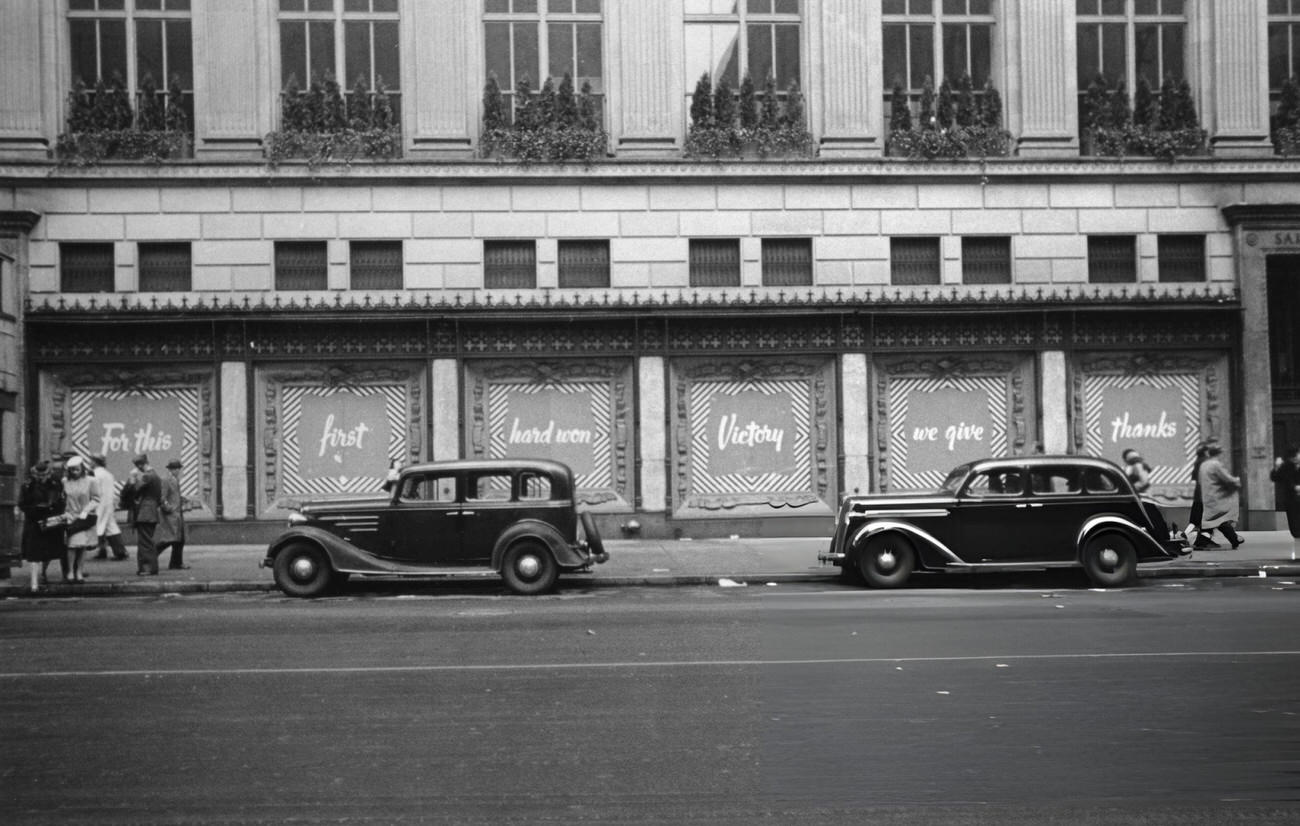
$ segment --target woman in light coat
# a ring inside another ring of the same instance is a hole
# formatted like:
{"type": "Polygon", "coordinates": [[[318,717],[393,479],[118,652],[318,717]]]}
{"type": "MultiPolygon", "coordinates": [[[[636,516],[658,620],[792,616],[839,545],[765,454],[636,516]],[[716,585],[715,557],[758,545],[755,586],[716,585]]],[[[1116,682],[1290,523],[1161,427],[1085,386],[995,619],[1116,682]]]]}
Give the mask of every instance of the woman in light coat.
{"type": "Polygon", "coordinates": [[[1200,466],[1198,479],[1201,488],[1203,501],[1203,516],[1199,527],[1205,534],[1217,527],[1235,550],[1244,541],[1235,533],[1235,523],[1239,517],[1239,502],[1238,493],[1241,487],[1240,479],[1228,473],[1221,460],[1222,448],[1217,443],[1207,446],[1207,458],[1200,466]]]}
{"type": "Polygon", "coordinates": [[[84,560],[86,552],[98,548],[98,536],[96,532],[96,517],[100,501],[99,485],[86,471],[84,462],[80,457],[74,456],[68,460],[65,466],[64,489],[66,518],[70,526],[75,521],[89,519],[89,525],[79,530],[68,530],[65,541],[70,583],[85,583],[84,560]]]}

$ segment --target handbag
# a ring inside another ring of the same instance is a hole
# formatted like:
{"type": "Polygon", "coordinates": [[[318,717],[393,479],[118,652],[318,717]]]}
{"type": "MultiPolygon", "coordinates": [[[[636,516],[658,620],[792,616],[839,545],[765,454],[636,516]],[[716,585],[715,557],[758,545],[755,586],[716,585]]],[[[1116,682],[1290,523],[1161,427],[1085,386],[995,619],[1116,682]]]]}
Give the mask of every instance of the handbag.
{"type": "Polygon", "coordinates": [[[70,519],[67,524],[65,529],[67,533],[77,533],[91,529],[97,524],[97,516],[94,514],[89,514],[76,518],[70,519]]]}

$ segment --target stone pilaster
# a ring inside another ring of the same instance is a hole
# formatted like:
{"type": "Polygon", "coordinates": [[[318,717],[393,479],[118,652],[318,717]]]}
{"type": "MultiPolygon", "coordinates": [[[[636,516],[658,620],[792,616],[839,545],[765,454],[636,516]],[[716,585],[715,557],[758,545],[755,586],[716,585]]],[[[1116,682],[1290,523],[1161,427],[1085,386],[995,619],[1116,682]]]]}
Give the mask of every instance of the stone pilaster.
{"type": "Polygon", "coordinates": [[[274,127],[275,102],[270,90],[278,88],[278,77],[269,59],[270,38],[277,32],[271,7],[256,0],[223,0],[218,3],[196,4],[193,22],[194,42],[195,155],[201,158],[237,157],[260,153],[262,136],[274,127]]]}
{"type": "Polygon", "coordinates": [[[1044,452],[1048,454],[1063,454],[1069,452],[1070,436],[1068,413],[1069,404],[1068,381],[1065,353],[1061,351],[1045,351],[1040,354],[1039,363],[1042,396],[1040,400],[1040,407],[1042,420],[1041,437],[1044,452]]]}
{"type": "Polygon", "coordinates": [[[883,151],[883,129],[882,32],[879,4],[850,0],[826,0],[821,5],[818,19],[808,21],[811,31],[809,51],[814,57],[814,78],[820,91],[821,128],[820,133],[820,154],[827,157],[853,157],[880,156],[883,151]]]}
{"type": "Polygon", "coordinates": [[[1215,156],[1272,155],[1273,149],[1269,133],[1269,118],[1267,60],[1267,30],[1266,5],[1255,0],[1216,0],[1208,10],[1210,14],[1208,39],[1213,50],[1211,79],[1213,87],[1205,98],[1212,101],[1212,116],[1206,119],[1215,156]]]}
{"type": "Polygon", "coordinates": [[[867,361],[864,353],[848,353],[841,356],[840,369],[841,399],[842,412],[841,423],[844,471],[842,491],[845,495],[865,494],[870,491],[870,438],[868,390],[869,384],[867,361]]]}
{"type": "Polygon", "coordinates": [[[1078,155],[1075,0],[1019,0],[1006,6],[1014,18],[1007,21],[1009,47],[1019,52],[1018,88],[1006,90],[1008,101],[1019,101],[1006,109],[1019,111],[1020,124],[1007,124],[1019,137],[1019,155],[1027,157],[1053,157],[1078,155]]]}
{"type": "Polygon", "coordinates": [[[225,362],[220,365],[221,432],[220,445],[220,517],[225,520],[246,518],[249,514],[248,381],[248,366],[242,362],[225,362]]]}
{"type": "Polygon", "coordinates": [[[430,397],[433,431],[431,444],[433,461],[457,460],[461,456],[459,370],[456,359],[435,359],[432,363],[430,397]]]}
{"type": "Polygon", "coordinates": [[[479,3],[472,0],[448,0],[432,3],[421,0],[404,0],[402,4],[402,45],[404,61],[409,67],[403,81],[403,119],[407,132],[408,148],[415,156],[465,156],[471,154],[477,131],[479,93],[485,80],[482,53],[482,33],[476,16],[479,3]]]}
{"type": "Polygon", "coordinates": [[[51,51],[45,37],[50,24],[42,25],[46,18],[54,18],[55,3],[10,2],[0,4],[0,153],[7,157],[32,156],[43,158],[50,147],[52,120],[46,104],[47,92],[57,88],[53,67],[48,59],[51,51]]]}
{"type": "Polygon", "coordinates": [[[681,3],[625,2],[609,9],[607,24],[616,35],[618,60],[606,60],[612,74],[610,88],[618,92],[607,99],[618,155],[622,157],[640,157],[675,154],[685,130],[683,119],[684,98],[680,90],[692,88],[695,80],[681,78],[680,58],[683,26],[681,3]]]}
{"type": "Polygon", "coordinates": [[[642,512],[663,512],[666,508],[667,475],[666,462],[666,389],[663,357],[647,356],[638,359],[638,396],[640,437],[638,446],[641,468],[638,486],[642,512]]]}

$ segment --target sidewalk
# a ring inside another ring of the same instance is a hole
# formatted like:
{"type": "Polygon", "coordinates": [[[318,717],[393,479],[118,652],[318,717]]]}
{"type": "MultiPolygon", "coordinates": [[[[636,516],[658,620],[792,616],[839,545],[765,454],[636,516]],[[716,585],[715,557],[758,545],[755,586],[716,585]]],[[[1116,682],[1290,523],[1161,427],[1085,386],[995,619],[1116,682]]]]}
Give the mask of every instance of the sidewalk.
{"type": "MultiPolygon", "coordinates": [[[[608,563],[594,567],[593,573],[560,578],[589,587],[715,585],[722,579],[748,583],[824,582],[835,578],[839,569],[817,563],[817,554],[828,547],[828,537],[682,540],[608,540],[604,543],[611,557],[608,563]]],[[[13,568],[10,580],[0,580],[0,598],[40,596],[92,596],[277,591],[270,570],[258,567],[266,548],[261,545],[197,546],[184,549],[189,570],[171,571],[164,568],[157,577],[137,577],[134,557],[119,561],[88,560],[86,584],[74,585],[53,582],[34,595],[29,591],[27,568],[13,568]]],[[[1270,576],[1300,577],[1300,561],[1291,561],[1292,539],[1287,531],[1241,532],[1247,543],[1237,550],[1221,549],[1199,550],[1181,560],[1140,566],[1139,576],[1155,578],[1270,576]]],[[[55,581],[60,575],[56,562],[49,567],[55,581]]]]}

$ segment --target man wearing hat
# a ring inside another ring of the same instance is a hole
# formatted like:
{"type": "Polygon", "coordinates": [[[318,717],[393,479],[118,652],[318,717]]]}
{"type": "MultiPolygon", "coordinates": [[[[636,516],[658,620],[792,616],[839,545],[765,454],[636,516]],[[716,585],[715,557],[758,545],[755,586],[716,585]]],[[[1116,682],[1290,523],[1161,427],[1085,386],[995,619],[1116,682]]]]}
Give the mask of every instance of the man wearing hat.
{"type": "Polygon", "coordinates": [[[162,491],[159,522],[154,538],[158,555],[166,548],[171,547],[168,567],[172,570],[189,569],[182,561],[185,541],[185,530],[183,514],[184,499],[181,493],[180,479],[182,464],[179,459],[173,458],[167,464],[167,471],[162,477],[162,491]]]}
{"type": "Polygon", "coordinates": [[[155,529],[160,517],[161,481],[158,475],[150,465],[146,454],[137,454],[133,460],[134,468],[130,473],[123,491],[123,498],[133,502],[133,521],[138,537],[137,560],[137,575],[142,576],[158,575],[158,552],[154,538],[155,529]]]}
{"type": "Polygon", "coordinates": [[[91,458],[93,476],[100,488],[100,502],[97,517],[96,532],[98,539],[98,550],[95,559],[107,559],[106,549],[111,547],[114,560],[124,560],[128,556],[115,515],[117,508],[116,485],[115,477],[106,467],[107,460],[103,454],[93,454],[91,458]]]}

